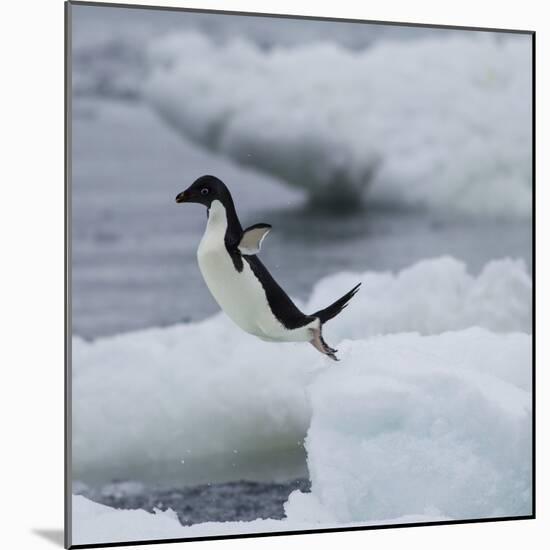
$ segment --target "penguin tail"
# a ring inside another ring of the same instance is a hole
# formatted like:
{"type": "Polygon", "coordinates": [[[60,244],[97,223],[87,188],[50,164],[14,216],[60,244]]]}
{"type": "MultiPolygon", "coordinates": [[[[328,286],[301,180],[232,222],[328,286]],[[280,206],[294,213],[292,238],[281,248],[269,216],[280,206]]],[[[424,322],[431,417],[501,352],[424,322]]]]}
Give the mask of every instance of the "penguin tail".
{"type": "Polygon", "coordinates": [[[347,293],[333,303],[327,307],[312,314],[314,316],[319,318],[322,325],[339,314],[349,304],[349,302],[358,291],[362,283],[359,283],[347,293]]]}

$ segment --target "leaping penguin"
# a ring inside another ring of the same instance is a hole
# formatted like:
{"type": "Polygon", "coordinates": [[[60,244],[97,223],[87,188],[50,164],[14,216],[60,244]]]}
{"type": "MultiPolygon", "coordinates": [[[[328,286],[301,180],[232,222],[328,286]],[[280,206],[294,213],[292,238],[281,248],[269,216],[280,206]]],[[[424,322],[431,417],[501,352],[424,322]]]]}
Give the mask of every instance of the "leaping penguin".
{"type": "Polygon", "coordinates": [[[342,311],[359,289],[360,283],[329,306],[309,315],[302,313],[275,280],[257,256],[264,239],[271,228],[270,224],[258,223],[243,230],[237,214],[231,194],[225,184],[219,179],[209,174],[199,178],[186,190],[176,196],[176,203],[198,203],[207,207],[207,226],[199,245],[197,253],[199,268],[211,293],[223,311],[243,330],[265,341],[276,342],[309,342],[320,352],[337,361],[336,350],[327,345],[322,336],[322,326],[342,311]]]}

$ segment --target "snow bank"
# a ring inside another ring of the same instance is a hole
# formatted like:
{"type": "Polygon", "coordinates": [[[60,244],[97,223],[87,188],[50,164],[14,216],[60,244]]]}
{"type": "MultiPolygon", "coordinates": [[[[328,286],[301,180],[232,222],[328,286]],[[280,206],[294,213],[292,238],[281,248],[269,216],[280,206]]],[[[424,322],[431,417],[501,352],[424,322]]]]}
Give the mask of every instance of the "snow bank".
{"type": "MultiPolygon", "coordinates": [[[[243,477],[237,470],[240,460],[245,472],[249,472],[281,451],[300,450],[311,419],[311,405],[305,390],[317,377],[333,371],[339,372],[350,363],[350,368],[371,368],[368,351],[369,340],[345,344],[341,362],[336,366],[307,344],[276,345],[263,342],[237,329],[222,313],[200,323],[134,332],[89,342],[73,337],[73,468],[76,478],[97,468],[128,473],[134,466],[173,463],[183,484],[243,477]],[[352,350],[365,350],[364,361],[352,350]]],[[[448,257],[420,263],[395,275],[389,273],[341,274],[325,279],[318,284],[306,309],[310,311],[335,299],[358,281],[363,281],[363,288],[343,314],[326,326],[327,341],[339,348],[342,338],[364,339],[373,335],[415,330],[429,335],[479,325],[496,332],[531,332],[531,282],[522,263],[507,260],[490,262],[478,277],[467,275],[463,264],[448,257]]],[[[530,357],[498,345],[513,341],[512,337],[491,336],[492,347],[484,346],[484,339],[473,335],[466,343],[484,362],[483,369],[526,368],[530,357]],[[507,362],[500,361],[503,353],[508,354],[507,362]]],[[[453,348],[449,361],[461,350],[453,348]]],[[[407,355],[403,352],[400,359],[408,364],[407,355]]]]}
{"type": "MultiPolygon", "coordinates": [[[[73,516],[72,520],[73,530],[72,544],[86,544],[174,538],[188,538],[253,533],[261,533],[281,531],[291,531],[320,528],[315,522],[298,522],[287,520],[258,519],[250,522],[211,522],[186,526],[180,524],[174,511],[157,511],[151,514],[143,510],[118,510],[91,501],[81,496],[73,496],[72,504],[73,516]]],[[[447,518],[436,516],[407,516],[386,521],[372,522],[371,525],[394,524],[440,521],[447,518]]],[[[326,527],[342,527],[342,525],[329,525],[326,527]]]]}
{"type": "Polygon", "coordinates": [[[236,479],[230,473],[235,463],[253,455],[260,461],[267,455],[281,449],[301,446],[311,414],[303,391],[314,371],[322,366],[322,361],[306,347],[272,346],[240,332],[221,314],[201,323],[134,332],[89,343],[73,338],[73,452],[75,476],[101,465],[125,470],[143,464],[170,462],[178,464],[182,484],[216,480],[213,472],[207,477],[197,479],[197,469],[203,466],[220,471],[221,479],[236,479]]]}
{"type": "Polygon", "coordinates": [[[170,510],[164,512],[160,510],[153,514],[149,513],[144,510],[119,510],[93,502],[82,496],[72,495],[72,545],[143,540],[150,539],[177,538],[182,536],[181,532],[183,528],[179,522],[176,513],[170,510]]]}
{"type": "Polygon", "coordinates": [[[531,400],[530,337],[525,334],[494,334],[478,327],[464,331],[431,336],[401,334],[379,337],[366,341],[344,341],[341,346],[342,361],[339,366],[321,370],[306,390],[312,412],[306,443],[312,493],[293,492],[285,505],[286,519],[245,522],[205,523],[182,528],[174,512],[119,511],[91,502],[80,496],[73,497],[73,543],[81,543],[311,529],[343,526],[409,523],[419,521],[524,515],[531,514],[531,400]]]}
{"type": "Polygon", "coordinates": [[[319,517],[338,522],[369,521],[417,513],[437,514],[460,519],[522,515],[531,514],[531,348],[529,335],[497,335],[478,328],[460,332],[424,337],[413,334],[392,335],[364,341],[347,341],[341,345],[342,368],[328,369],[309,386],[308,393],[313,413],[306,441],[312,495],[297,494],[287,505],[286,514],[294,520],[306,519],[312,508],[319,517]]]}
{"type": "Polygon", "coordinates": [[[335,44],[317,43],[265,51],[250,42],[238,39],[219,46],[201,34],[189,32],[168,36],[152,44],[148,58],[154,69],[144,91],[145,98],[168,123],[190,138],[241,163],[266,171],[297,187],[305,189],[314,200],[331,203],[356,201],[370,183],[374,197],[407,203],[441,207],[481,215],[529,216],[531,211],[531,50],[528,36],[455,35],[405,42],[379,42],[369,49],[352,51],[335,44]]]}
{"type": "Polygon", "coordinates": [[[188,526],[183,526],[179,523],[176,513],[172,510],[162,511],[158,510],[153,515],[143,510],[119,510],[93,502],[82,496],[73,496],[72,502],[73,516],[72,520],[73,532],[73,544],[79,544],[171,538],[185,538],[248,533],[255,533],[305,529],[305,524],[281,520],[261,519],[249,522],[210,522],[188,526]]]}
{"type": "Polygon", "coordinates": [[[352,288],[358,281],[362,282],[361,291],[354,297],[353,305],[333,323],[328,324],[326,328],[327,337],[338,340],[345,338],[362,339],[373,335],[414,331],[423,334],[434,334],[474,326],[481,326],[496,332],[531,332],[532,310],[531,306],[532,284],[524,262],[520,260],[504,259],[487,263],[477,277],[470,275],[463,263],[451,257],[444,257],[421,261],[395,274],[388,272],[367,272],[360,275],[350,272],[342,272],[322,279],[315,287],[305,311],[317,311],[344,289],[352,288]]]}

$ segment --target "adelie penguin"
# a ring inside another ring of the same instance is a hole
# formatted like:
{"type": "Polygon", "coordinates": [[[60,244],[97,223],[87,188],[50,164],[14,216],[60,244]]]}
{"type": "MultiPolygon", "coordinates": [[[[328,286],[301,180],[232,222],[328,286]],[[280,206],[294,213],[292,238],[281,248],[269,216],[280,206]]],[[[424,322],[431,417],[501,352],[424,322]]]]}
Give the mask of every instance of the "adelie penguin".
{"type": "Polygon", "coordinates": [[[243,330],[265,341],[276,342],[310,342],[317,350],[335,360],[337,351],[326,344],[322,335],[322,326],[340,313],[359,289],[360,283],[329,306],[311,314],[303,314],[274,279],[257,255],[264,239],[271,228],[270,224],[258,223],[243,230],[237,214],[231,194],[225,184],[214,176],[206,175],[199,178],[186,190],[177,195],[176,203],[199,203],[207,208],[207,226],[197,251],[199,268],[211,293],[224,312],[243,330]]]}

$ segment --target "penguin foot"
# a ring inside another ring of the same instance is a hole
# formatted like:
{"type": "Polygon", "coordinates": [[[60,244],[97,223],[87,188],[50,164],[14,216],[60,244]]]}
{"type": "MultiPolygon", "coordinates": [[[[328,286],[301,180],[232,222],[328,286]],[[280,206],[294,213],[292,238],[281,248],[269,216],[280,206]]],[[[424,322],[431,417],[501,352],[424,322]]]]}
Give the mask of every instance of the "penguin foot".
{"type": "Polygon", "coordinates": [[[310,329],[312,336],[310,343],[320,352],[325,355],[326,355],[335,361],[340,361],[335,354],[338,350],[331,347],[325,342],[322,336],[322,333],[320,329],[310,329]]]}

